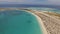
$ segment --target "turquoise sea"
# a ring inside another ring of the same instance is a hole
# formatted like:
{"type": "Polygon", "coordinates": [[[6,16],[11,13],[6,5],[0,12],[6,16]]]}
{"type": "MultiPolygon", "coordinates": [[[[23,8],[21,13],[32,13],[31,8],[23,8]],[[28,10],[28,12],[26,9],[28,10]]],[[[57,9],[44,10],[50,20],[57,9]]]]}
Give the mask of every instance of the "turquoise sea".
{"type": "MultiPolygon", "coordinates": [[[[42,30],[41,27],[38,22],[35,16],[27,12],[20,10],[7,10],[3,11],[0,11],[0,34],[42,34],[42,30]]],[[[38,10],[42,10],[51,12],[55,12],[60,13],[60,10],[59,9],[47,8],[36,7],[33,7],[29,8],[25,8],[27,9],[38,10]]]]}
{"type": "Polygon", "coordinates": [[[21,10],[4,10],[6,11],[1,12],[3,11],[0,11],[0,34],[42,34],[41,26],[39,25],[37,20],[35,16],[31,14],[21,10]]]}

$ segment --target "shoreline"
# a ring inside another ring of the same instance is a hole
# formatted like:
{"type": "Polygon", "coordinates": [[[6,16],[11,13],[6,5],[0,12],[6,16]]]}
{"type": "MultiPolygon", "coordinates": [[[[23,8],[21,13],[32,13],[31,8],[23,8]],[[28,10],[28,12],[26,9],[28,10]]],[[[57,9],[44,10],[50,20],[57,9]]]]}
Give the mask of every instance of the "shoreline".
{"type": "Polygon", "coordinates": [[[41,27],[42,31],[43,34],[47,34],[46,28],[44,26],[43,22],[40,17],[31,12],[27,11],[25,11],[33,15],[37,18],[37,20],[41,27]]]}

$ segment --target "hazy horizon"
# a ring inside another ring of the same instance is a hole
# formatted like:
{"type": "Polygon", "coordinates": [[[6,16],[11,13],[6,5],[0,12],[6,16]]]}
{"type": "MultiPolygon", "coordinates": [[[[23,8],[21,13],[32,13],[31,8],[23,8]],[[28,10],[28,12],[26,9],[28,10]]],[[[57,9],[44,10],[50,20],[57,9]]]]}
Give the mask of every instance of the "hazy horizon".
{"type": "Polygon", "coordinates": [[[60,6],[60,0],[0,0],[0,4],[27,4],[38,5],[56,5],[60,6]]]}

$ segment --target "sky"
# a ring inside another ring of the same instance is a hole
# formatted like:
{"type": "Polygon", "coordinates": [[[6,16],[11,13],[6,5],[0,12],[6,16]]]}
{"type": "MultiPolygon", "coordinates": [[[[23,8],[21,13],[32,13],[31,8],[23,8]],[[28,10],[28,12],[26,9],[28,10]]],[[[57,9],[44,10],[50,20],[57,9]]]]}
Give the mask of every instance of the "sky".
{"type": "Polygon", "coordinates": [[[41,5],[60,5],[60,0],[0,0],[0,4],[35,4],[38,5],[36,4],[41,5]]]}

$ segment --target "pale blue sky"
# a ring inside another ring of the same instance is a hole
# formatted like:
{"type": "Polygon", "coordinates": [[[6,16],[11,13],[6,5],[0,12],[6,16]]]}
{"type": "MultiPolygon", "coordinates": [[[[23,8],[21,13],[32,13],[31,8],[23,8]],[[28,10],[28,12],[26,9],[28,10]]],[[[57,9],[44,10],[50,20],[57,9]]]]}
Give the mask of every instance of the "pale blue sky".
{"type": "Polygon", "coordinates": [[[19,4],[39,4],[42,5],[40,4],[47,5],[60,5],[60,0],[0,0],[0,4],[16,4],[14,3],[19,4]]]}

